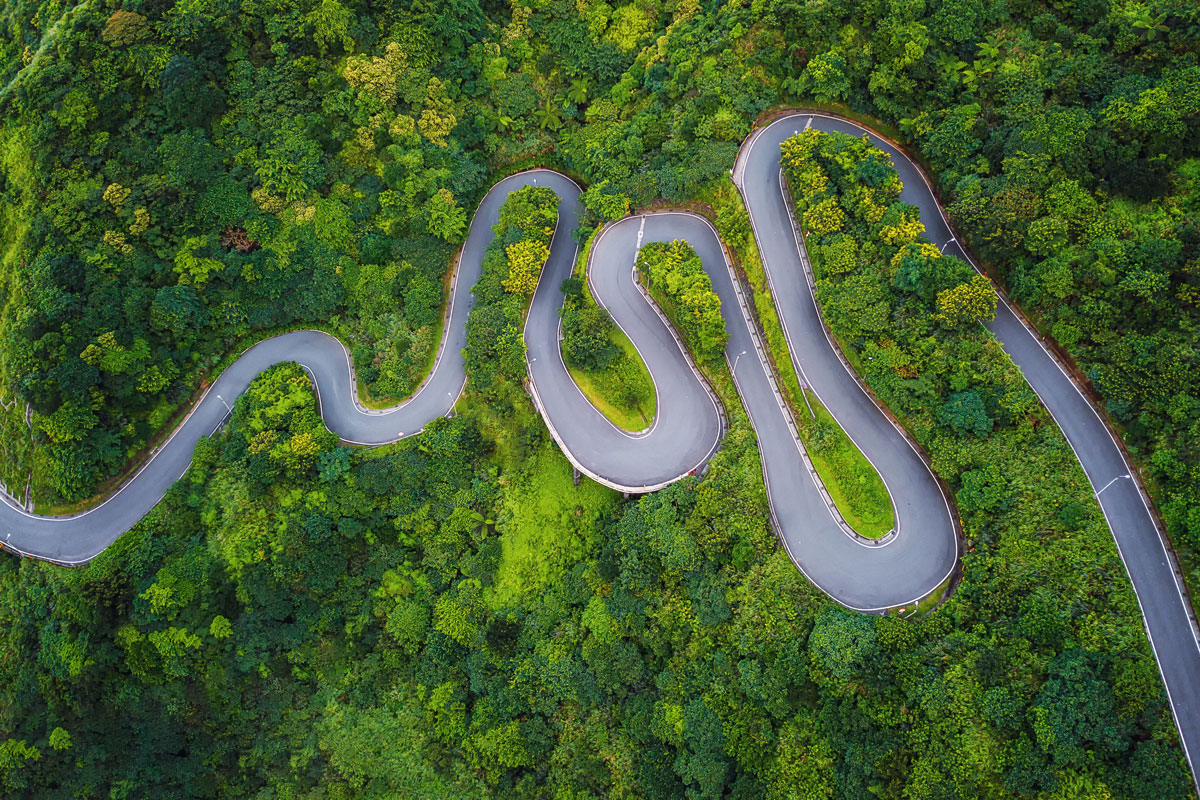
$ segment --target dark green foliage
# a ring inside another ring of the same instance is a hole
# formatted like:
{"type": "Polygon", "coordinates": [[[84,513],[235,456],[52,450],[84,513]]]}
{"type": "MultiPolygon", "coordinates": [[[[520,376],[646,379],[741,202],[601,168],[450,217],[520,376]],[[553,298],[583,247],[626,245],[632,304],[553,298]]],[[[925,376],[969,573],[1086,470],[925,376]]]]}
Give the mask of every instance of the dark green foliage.
{"type": "MultiPolygon", "coordinates": [[[[1122,569],[1088,486],[1070,450],[1006,357],[984,327],[942,325],[945,292],[957,281],[971,281],[971,271],[920,239],[921,227],[902,208],[879,214],[900,191],[894,174],[853,168],[854,163],[880,163],[881,154],[860,138],[808,132],[783,144],[784,166],[798,213],[813,232],[808,236],[824,315],[850,358],[879,397],[894,410],[932,455],[933,465],[955,492],[968,544],[963,582],[947,609],[946,629],[988,616],[988,630],[971,635],[976,649],[971,700],[1005,753],[1004,789],[1020,797],[1071,782],[1090,786],[1086,758],[1111,758],[1114,741],[1131,765],[1135,750],[1129,727],[1144,724],[1142,702],[1122,700],[1124,690],[1149,678],[1152,661],[1123,662],[1115,651],[1082,644],[1078,603],[1093,592],[1113,592],[1122,569]],[[862,308],[864,295],[888,324],[877,328],[844,309],[862,308]],[[1016,663],[1037,664],[1040,677],[1033,685],[1013,677],[1016,663]],[[1066,551],[1088,553],[1078,561],[1053,554],[1066,551]],[[837,218],[837,228],[820,235],[815,230],[837,218]],[[1026,645],[1038,656],[1017,656],[1026,645]]],[[[838,610],[818,614],[808,645],[816,676],[871,684],[880,669],[875,651],[893,636],[906,641],[910,634],[883,626],[863,627],[862,618],[838,610]]],[[[982,783],[953,776],[950,753],[937,748],[921,760],[968,797],[983,793],[982,783]]],[[[1108,635],[1139,641],[1137,609],[1123,586],[1119,603],[1133,612],[1108,635]]],[[[928,675],[927,709],[950,708],[945,679],[928,675]]],[[[1103,780],[1116,797],[1126,784],[1115,777],[1103,780]]]]}
{"type": "MultiPolygon", "coordinates": [[[[269,21],[240,6],[175,13],[45,6],[38,28],[18,25],[0,37],[6,67],[5,202],[14,209],[5,222],[7,295],[23,299],[28,311],[11,306],[0,323],[7,332],[0,353],[2,380],[41,419],[70,403],[94,405],[98,418],[90,434],[72,444],[47,442],[35,431],[36,456],[8,461],[3,480],[16,486],[32,471],[35,498],[50,503],[84,498],[156,434],[206,373],[243,337],[295,324],[328,324],[357,345],[359,375],[374,394],[401,398],[416,388],[438,343],[442,280],[454,249],[445,242],[425,243],[432,198],[445,198],[438,234],[456,241],[485,173],[482,161],[439,133],[448,121],[445,90],[429,83],[429,34],[417,24],[398,25],[392,33],[350,25],[350,12],[334,1],[269,21]],[[358,80],[340,61],[345,52],[359,52],[397,40],[415,85],[390,101],[390,115],[379,118],[378,85],[358,80]],[[163,376],[144,381],[79,368],[77,355],[113,331],[123,348],[142,340],[147,349],[124,374],[163,376]],[[412,135],[390,123],[402,110],[419,122],[412,135]]],[[[14,416],[5,422],[5,437],[22,437],[14,416]]],[[[32,7],[17,13],[25,21],[39,16],[32,7]]]]}
{"type": "MultiPolygon", "coordinates": [[[[953,487],[968,537],[963,582],[946,608],[919,620],[860,618],[829,606],[772,544],[752,430],[736,422],[707,476],[632,502],[594,498],[586,485],[531,495],[518,487],[571,484],[521,391],[520,302],[503,291],[502,254],[492,253],[470,332],[471,386],[460,415],[384,452],[352,455],[323,432],[301,375],[283,367],[257,383],[221,440],[201,442],[191,471],[153,514],[91,566],[71,571],[0,558],[0,793],[16,797],[704,797],[759,798],[1186,797],[1190,786],[1125,574],[1076,463],[1001,352],[973,326],[947,326],[936,298],[963,281],[966,265],[922,251],[881,159],[840,141],[827,162],[831,204],[804,222],[836,228],[810,237],[824,312],[877,393],[908,423],[953,487]],[[536,543],[537,582],[511,577],[513,555],[536,543]],[[875,192],[880,218],[864,226],[855,187],[875,192]],[[511,508],[537,509],[538,525],[518,525],[511,508]]],[[[1200,268],[1196,10],[1188,4],[913,3],[537,4],[304,2],[286,8],[241,2],[111,5],[14,0],[0,35],[0,252],[3,481],[50,501],[84,496],[131,459],[238,339],[292,324],[331,324],[350,344],[360,379],[379,396],[411,393],[435,347],[444,276],[476,201],[492,177],[533,161],[561,165],[586,182],[589,214],[607,219],[662,197],[679,202],[728,169],[756,114],[786,99],[836,101],[895,125],[932,167],[957,226],[1095,383],[1153,481],[1173,538],[1200,548],[1200,398],[1194,361],[1200,268]]],[[[747,222],[721,226],[748,238],[747,222]]]]}
{"type": "MultiPolygon", "coordinates": [[[[81,793],[250,797],[285,788],[299,796],[552,796],[867,797],[875,785],[894,796],[957,784],[963,796],[1026,796],[1070,782],[1107,786],[1112,797],[1183,798],[1189,789],[1160,685],[1130,597],[1100,524],[1086,523],[1086,546],[1077,549],[1051,521],[1033,544],[1022,537],[1041,506],[1000,476],[1042,468],[1055,449],[1044,443],[1035,455],[994,450],[1005,471],[962,481],[1004,525],[991,555],[969,556],[964,584],[946,608],[927,618],[868,617],[839,608],[814,591],[773,541],[753,430],[737,418],[707,475],[628,502],[595,485],[572,486],[569,467],[545,440],[512,445],[533,421],[503,397],[527,407],[513,376],[496,374],[492,408],[467,398],[466,414],[431,424],[421,436],[380,451],[350,451],[322,428],[306,375],[296,366],[280,366],[261,376],[238,403],[227,433],[199,443],[190,472],[149,517],[89,566],[73,570],[0,558],[0,606],[6,618],[0,676],[10,702],[0,703],[0,782],[11,796],[70,797],[81,793]],[[537,575],[522,578],[517,558],[530,537],[543,543],[531,556],[537,575]],[[519,446],[521,469],[503,468],[490,452],[519,446]]],[[[1082,480],[1046,487],[1087,502],[1082,480]]]]}
{"type": "Polygon", "coordinates": [[[937,416],[939,421],[950,426],[957,433],[972,433],[981,438],[986,438],[993,425],[992,421],[988,416],[982,399],[977,390],[971,389],[951,394],[939,408],[937,416]]]}
{"type": "Polygon", "coordinates": [[[573,277],[563,282],[564,303],[561,311],[563,330],[562,351],[567,363],[589,371],[606,370],[621,352],[611,341],[612,321],[606,311],[584,297],[585,287],[582,279],[573,277]]]}

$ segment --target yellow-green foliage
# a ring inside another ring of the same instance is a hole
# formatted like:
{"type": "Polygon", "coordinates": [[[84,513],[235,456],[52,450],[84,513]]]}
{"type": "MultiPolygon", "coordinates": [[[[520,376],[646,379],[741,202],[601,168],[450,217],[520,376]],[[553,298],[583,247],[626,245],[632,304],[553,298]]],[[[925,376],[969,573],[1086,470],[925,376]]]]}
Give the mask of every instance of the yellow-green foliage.
{"type": "Polygon", "coordinates": [[[529,298],[536,289],[538,278],[547,258],[557,219],[558,197],[547,187],[527,186],[510,193],[500,207],[497,222],[492,228],[495,235],[484,254],[482,276],[472,290],[477,302],[470,315],[464,358],[471,386],[505,393],[508,380],[522,374],[525,368],[525,350],[522,332],[529,298]]]}
{"type": "Polygon", "coordinates": [[[447,145],[447,138],[457,123],[453,102],[448,98],[443,82],[436,78],[431,78],[428,85],[427,96],[427,105],[416,124],[424,136],[436,145],[443,147],[447,145]]]}
{"type": "Polygon", "coordinates": [[[549,248],[544,242],[533,240],[523,240],[507,247],[505,251],[508,265],[508,277],[502,282],[506,291],[528,297],[532,296],[536,289],[541,271],[549,256],[549,248]]]}
{"type": "Polygon", "coordinates": [[[965,325],[980,321],[994,320],[997,303],[997,297],[989,281],[983,275],[975,275],[968,281],[937,293],[937,307],[940,318],[953,327],[965,325]]]}
{"type": "Polygon", "coordinates": [[[651,31],[652,20],[642,8],[635,3],[620,6],[614,10],[606,37],[624,52],[631,52],[639,41],[651,31]]]}
{"type": "MultiPolygon", "coordinates": [[[[271,368],[258,377],[236,404],[231,424],[237,433],[236,445],[247,457],[248,471],[242,478],[222,473],[216,477],[232,498],[229,504],[211,506],[202,513],[214,527],[222,556],[234,570],[268,559],[286,546],[286,530],[275,524],[264,504],[251,499],[252,493],[270,493],[281,509],[303,504],[302,482],[313,478],[320,458],[338,447],[338,437],[326,428],[318,413],[316,398],[308,375],[297,364],[282,364],[271,368]]],[[[202,447],[197,446],[197,461],[203,462],[202,447]]]]}
{"type": "Polygon", "coordinates": [[[120,209],[131,194],[131,190],[128,188],[116,183],[112,183],[106,189],[103,194],[103,199],[110,204],[116,209],[120,209]]]}
{"type": "MultiPolygon", "coordinates": [[[[817,270],[817,293],[825,318],[835,330],[855,334],[884,334],[892,325],[887,293],[880,283],[860,273],[865,261],[878,260],[893,289],[911,293],[937,308],[933,318],[951,329],[994,318],[996,299],[988,281],[957,258],[944,256],[936,245],[920,237],[925,229],[916,207],[899,201],[901,183],[888,157],[865,138],[831,135],[811,130],[790,138],[781,145],[782,163],[797,211],[806,222],[806,243],[817,270]]],[[[910,356],[895,357],[893,344],[880,342],[881,362],[890,365],[900,378],[911,379],[919,374],[910,356]]]]}
{"type": "Polygon", "coordinates": [[[206,237],[188,237],[175,256],[175,272],[179,274],[181,283],[189,283],[201,288],[207,283],[212,272],[223,268],[224,264],[217,259],[197,256],[196,251],[205,247],[208,242],[206,237]]]}
{"type": "Polygon", "coordinates": [[[638,252],[637,267],[651,292],[663,305],[666,313],[679,328],[684,339],[700,361],[718,360],[728,339],[721,313],[721,301],[713,290],[711,281],[703,268],[700,258],[686,241],[677,240],[670,243],[653,242],[644,247],[638,252]]]}
{"type": "Polygon", "coordinates": [[[841,230],[845,222],[845,215],[839,206],[836,199],[829,197],[809,207],[804,214],[804,220],[807,230],[820,235],[831,233],[841,230]]]}
{"type": "Polygon", "coordinates": [[[390,106],[397,101],[397,81],[407,66],[407,57],[398,43],[390,42],[385,48],[383,57],[374,57],[363,55],[355,55],[347,59],[342,75],[350,85],[377,98],[383,105],[390,106]]]}
{"type": "Polygon", "coordinates": [[[502,538],[502,557],[492,591],[493,607],[520,602],[523,597],[536,593],[552,582],[561,580],[563,569],[578,558],[598,533],[600,520],[611,512],[619,498],[615,492],[585,478],[577,487],[573,483],[571,465],[554,449],[547,445],[537,453],[522,477],[506,488],[497,522],[502,538]]]}
{"type": "Polygon", "coordinates": [[[914,242],[925,230],[924,224],[920,222],[918,211],[914,208],[906,208],[900,212],[900,218],[893,224],[883,225],[880,229],[880,237],[890,245],[899,246],[914,242]]]}

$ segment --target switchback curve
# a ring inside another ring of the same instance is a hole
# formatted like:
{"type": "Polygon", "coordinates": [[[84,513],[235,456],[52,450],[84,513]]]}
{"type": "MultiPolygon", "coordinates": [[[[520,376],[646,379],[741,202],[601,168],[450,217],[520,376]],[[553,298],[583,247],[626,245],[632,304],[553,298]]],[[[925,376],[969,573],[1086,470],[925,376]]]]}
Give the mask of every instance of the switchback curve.
{"type": "MultiPolygon", "coordinates": [[[[1149,640],[1160,669],[1194,782],[1197,769],[1192,755],[1200,752],[1200,639],[1175,559],[1158,527],[1138,473],[1095,406],[1000,289],[996,319],[987,326],[1055,420],[1084,469],[1115,540],[1141,608],[1149,640]]],[[[779,144],[807,127],[868,137],[872,145],[889,154],[904,185],[900,199],[919,208],[928,239],[948,253],[957,254],[983,274],[960,243],[935,196],[931,184],[916,162],[901,147],[860,124],[817,112],[795,110],[754,131],[740,149],[733,176],[752,215],[760,251],[774,284],[778,275],[796,275],[804,249],[773,234],[792,224],[780,186],[779,144]]],[[[808,289],[773,286],[780,313],[793,332],[796,312],[809,310],[802,298],[808,289]]],[[[808,347],[801,347],[801,362],[807,371],[808,347]]]]}
{"type": "Polygon", "coordinates": [[[725,356],[759,438],[773,519],[793,560],[825,593],[854,610],[875,611],[911,603],[938,587],[957,567],[958,541],[948,503],[925,463],[839,363],[832,346],[805,349],[808,371],[823,364],[843,380],[828,391],[827,406],[876,466],[890,490],[897,515],[896,534],[876,542],[855,536],[844,524],[804,452],[716,232],[702,216],[675,212],[628,217],[606,227],[596,239],[587,277],[594,293],[641,353],[658,391],[658,410],[650,429],[634,435],[612,426],[578,390],[563,363],[559,341],[560,284],[573,270],[578,248],[569,235],[578,223],[580,188],[569,178],[548,170],[530,170],[502,180],[486,195],[474,218],[456,270],[442,347],[428,381],[407,401],[388,410],[367,410],[357,400],[349,355],[337,339],[311,330],[271,338],[247,350],[206,392],[183,423],[141,470],[102,505],[74,517],[33,517],[9,502],[0,507],[0,525],[10,549],[63,563],[79,563],[92,558],[148,512],[187,467],[196,441],[214,430],[228,414],[230,404],[264,368],[285,361],[297,361],[312,375],[326,424],[345,441],[363,445],[385,444],[418,432],[431,420],[450,412],[466,381],[460,352],[473,299],[467,289],[477,281],[501,204],[511,191],[528,185],[549,188],[559,197],[559,219],[525,327],[529,389],[554,438],[576,467],[597,481],[626,492],[651,492],[702,468],[718,446],[725,425],[720,407],[666,320],[642,293],[633,274],[637,252],[645,242],[685,239],[695,248],[722,301],[729,341],[725,356]]]}

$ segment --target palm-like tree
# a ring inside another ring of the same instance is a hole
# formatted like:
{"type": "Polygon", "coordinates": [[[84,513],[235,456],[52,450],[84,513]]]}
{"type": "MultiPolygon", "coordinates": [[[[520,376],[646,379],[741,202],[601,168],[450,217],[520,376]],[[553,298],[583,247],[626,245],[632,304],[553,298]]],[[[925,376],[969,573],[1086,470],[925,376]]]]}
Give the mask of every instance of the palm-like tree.
{"type": "Polygon", "coordinates": [[[1142,7],[1136,11],[1137,17],[1132,20],[1133,27],[1140,29],[1142,34],[1147,41],[1154,41],[1160,33],[1164,34],[1168,32],[1168,27],[1164,24],[1167,14],[1152,16],[1148,8],[1142,7]]]}
{"type": "Polygon", "coordinates": [[[992,60],[998,58],[1000,53],[999,48],[995,41],[990,39],[979,44],[979,55],[981,59],[992,60]]]}
{"type": "Polygon", "coordinates": [[[919,119],[906,117],[898,120],[898,126],[901,132],[910,139],[915,139],[919,119]]]}
{"type": "Polygon", "coordinates": [[[550,100],[547,100],[537,115],[538,123],[541,128],[556,131],[563,125],[558,111],[550,100]]]}
{"type": "Polygon", "coordinates": [[[586,103],[589,91],[589,81],[585,78],[573,80],[567,91],[567,98],[578,106],[586,103]]]}
{"type": "Polygon", "coordinates": [[[938,67],[944,79],[953,84],[958,84],[961,80],[961,72],[967,66],[966,62],[960,60],[949,54],[943,54],[938,56],[937,61],[938,67]]]}

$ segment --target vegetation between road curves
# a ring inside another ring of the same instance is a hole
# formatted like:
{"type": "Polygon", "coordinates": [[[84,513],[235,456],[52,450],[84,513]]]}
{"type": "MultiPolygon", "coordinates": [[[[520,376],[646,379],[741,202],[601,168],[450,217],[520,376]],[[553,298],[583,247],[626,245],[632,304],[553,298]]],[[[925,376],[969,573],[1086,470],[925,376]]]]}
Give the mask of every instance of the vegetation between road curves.
{"type": "Polygon", "coordinates": [[[651,425],[657,410],[656,390],[648,370],[633,344],[592,297],[586,277],[593,245],[602,230],[598,228],[589,235],[580,250],[572,277],[562,286],[565,298],[562,310],[562,355],[572,378],[591,403],[614,424],[629,432],[642,432],[651,425]]]}
{"type": "MultiPolygon", "coordinates": [[[[860,259],[842,273],[835,241],[811,237],[831,326],[867,381],[927,449],[957,496],[967,543],[960,587],[937,611],[908,620],[847,613],[804,581],[770,535],[758,448],[723,366],[709,375],[732,420],[706,475],[631,500],[571,475],[516,379],[499,372],[467,389],[452,418],[380,451],[352,451],[323,436],[304,377],[288,366],[264,373],[240,401],[226,431],[198,445],[190,470],[151,514],[92,563],[74,570],[0,558],[0,795],[18,797],[362,798],[367,797],[592,798],[1182,800],[1194,794],[1129,581],[1074,457],[993,340],[940,322],[936,296],[897,284],[878,232],[858,222],[849,178],[836,199],[860,259]]],[[[1194,4],[1176,2],[674,3],[291,2],[83,3],[13,0],[0,33],[0,384],[0,479],[50,505],[89,496],[159,429],[231,343],[259,332],[345,319],[356,364],[379,369],[371,393],[400,392],[423,362],[421,328],[476,200],[511,165],[541,163],[579,178],[593,224],[654,203],[685,204],[726,174],[757,115],[782,103],[837,105],[894,127],[926,165],[952,221],[1017,302],[1066,348],[1095,386],[1147,476],[1191,581],[1200,576],[1198,312],[1200,53],[1194,4]]],[[[509,299],[474,321],[478,362],[518,350],[504,334],[509,299]]],[[[918,257],[903,272],[918,277],[953,267],[918,257]]],[[[791,373],[757,302],[784,385],[791,373]]]]}
{"type": "Polygon", "coordinates": [[[723,176],[705,187],[699,195],[732,259],[734,268],[742,275],[750,290],[749,302],[767,345],[767,356],[803,443],[815,468],[846,523],[858,534],[867,538],[880,538],[896,528],[895,512],[886,488],[876,469],[844,432],[815,395],[801,386],[775,305],[742,199],[732,181],[723,176]]]}
{"type": "MultiPolygon", "coordinates": [[[[597,697],[633,709],[647,690],[657,694],[648,728],[631,740],[674,747],[671,733],[653,733],[677,708],[732,722],[758,706],[743,673],[816,692],[820,706],[855,713],[832,697],[845,690],[907,694],[890,676],[910,674],[914,648],[929,669],[945,670],[947,614],[979,618],[988,580],[1030,581],[1008,572],[1005,562],[1036,559],[1038,573],[1060,570],[1050,585],[1067,586],[1066,568],[1085,598],[1121,586],[1040,551],[1072,539],[1044,538],[1031,547],[1001,535],[1042,504],[1016,501],[1013,482],[964,479],[959,502],[980,493],[1003,524],[990,546],[1004,550],[1003,560],[968,553],[964,584],[942,614],[923,621],[871,621],[828,604],[801,579],[771,538],[755,441],[725,367],[701,363],[732,414],[730,432],[703,482],[691,478],[631,503],[592,483],[577,488],[522,393],[521,342],[488,333],[518,327],[529,281],[519,242],[544,240],[551,196],[524,189],[505,206],[478,288],[467,362],[498,364],[485,383],[472,381],[457,418],[431,424],[424,435],[377,453],[353,453],[323,431],[306,375],[287,365],[264,373],[237,403],[228,434],[200,444],[188,475],[147,520],[90,566],[68,573],[21,572],[73,592],[124,576],[147,556],[157,565],[139,579],[137,603],[120,629],[106,633],[94,608],[69,606],[73,626],[90,626],[118,658],[109,668],[153,692],[170,691],[201,665],[221,664],[230,637],[271,637],[268,612],[235,597],[286,582],[289,607],[320,627],[321,598],[331,590],[353,603],[354,584],[336,580],[356,562],[372,575],[369,611],[338,623],[364,626],[375,638],[343,646],[385,659],[372,676],[389,675],[404,689],[365,708],[348,699],[301,712],[322,719],[315,733],[340,760],[362,749],[353,720],[375,708],[391,708],[393,736],[412,736],[416,763],[424,764],[437,736],[471,749],[465,781],[483,790],[532,769],[543,744],[521,721],[529,708],[591,701],[553,683],[554,663],[523,644],[511,621],[526,627],[562,619],[558,604],[567,603],[578,630],[576,680],[596,681],[597,697]],[[768,667],[756,657],[724,671],[718,656],[707,679],[736,694],[727,704],[704,698],[690,711],[687,685],[650,689],[643,681],[656,666],[669,673],[676,647],[718,648],[732,654],[750,642],[780,650],[768,667]],[[476,691],[458,681],[453,663],[474,657],[498,685],[476,691]],[[428,740],[414,733],[427,712],[440,720],[447,703],[455,723],[428,740]],[[489,710],[511,684],[521,705],[507,712],[489,710]],[[649,602],[647,624],[623,611],[626,602],[649,602]],[[803,650],[789,645],[798,623],[808,630],[803,650]],[[474,710],[458,709],[456,697],[475,697],[474,710]],[[877,668],[888,670],[877,685],[868,676],[877,668]],[[420,678],[436,669],[434,690],[420,678]]],[[[1118,734],[1144,715],[1166,713],[1137,626],[1111,627],[1092,615],[1078,629],[1056,613],[1045,588],[1033,588],[1020,605],[1044,628],[1013,627],[990,635],[1027,641],[1029,667],[1047,670],[1047,680],[1026,700],[1049,725],[1078,724],[1076,680],[1095,692],[1084,712],[1085,736],[1104,736],[1139,770],[1171,769],[1170,751],[1156,741],[1122,751],[1118,734]]],[[[1102,553],[1107,531],[1087,514],[1085,481],[1056,482],[1079,468],[1045,425],[1040,448],[988,450],[998,462],[1050,480],[1057,496],[1077,497],[1077,516],[1048,523],[1075,526],[1075,552],[1102,553]]],[[[324,680],[326,655],[305,646],[292,658],[265,640],[266,672],[295,685],[324,680]],[[298,657],[308,674],[294,674],[298,657]]],[[[1006,731],[1023,694],[986,690],[978,700],[987,730],[1006,731]]],[[[8,780],[28,780],[35,765],[56,763],[58,751],[17,738],[9,748],[19,767],[8,780]]],[[[794,741],[788,738],[768,760],[768,779],[790,784],[794,741]]],[[[238,668],[200,678],[258,685],[262,668],[238,668]]],[[[54,737],[90,746],[91,733],[75,724],[54,737]]],[[[971,536],[983,536],[989,522],[975,515],[966,522],[971,536]]],[[[62,703],[80,702],[88,690],[84,683],[62,703]]],[[[725,763],[724,747],[709,752],[713,764],[725,763]]],[[[347,781],[339,766],[329,764],[331,779],[347,781]]],[[[975,632],[977,647],[988,647],[988,633],[975,632]]],[[[967,675],[955,691],[966,691],[977,679],[967,675]]],[[[1054,758],[1040,745],[1028,758],[1054,758]]],[[[803,702],[784,734],[806,713],[803,702]]],[[[436,769],[425,779],[445,787],[436,769]]]]}

